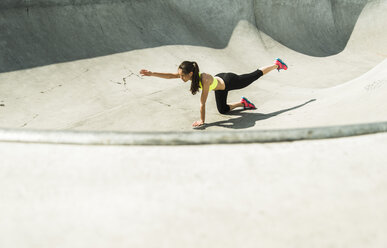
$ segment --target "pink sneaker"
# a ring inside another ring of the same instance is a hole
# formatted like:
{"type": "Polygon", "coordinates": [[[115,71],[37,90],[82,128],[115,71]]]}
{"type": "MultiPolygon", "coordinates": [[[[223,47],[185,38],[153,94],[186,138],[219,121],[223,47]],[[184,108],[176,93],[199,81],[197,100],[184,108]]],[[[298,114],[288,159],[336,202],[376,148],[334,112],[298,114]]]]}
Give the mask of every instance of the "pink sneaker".
{"type": "Polygon", "coordinates": [[[243,97],[242,96],[241,102],[244,106],[245,111],[247,109],[256,109],[255,105],[248,100],[247,98],[243,97]]]}
{"type": "Polygon", "coordinates": [[[279,66],[278,67],[277,70],[279,71],[283,69],[283,70],[287,70],[288,68],[286,64],[279,58],[278,57],[275,61],[275,64],[279,66]]]}

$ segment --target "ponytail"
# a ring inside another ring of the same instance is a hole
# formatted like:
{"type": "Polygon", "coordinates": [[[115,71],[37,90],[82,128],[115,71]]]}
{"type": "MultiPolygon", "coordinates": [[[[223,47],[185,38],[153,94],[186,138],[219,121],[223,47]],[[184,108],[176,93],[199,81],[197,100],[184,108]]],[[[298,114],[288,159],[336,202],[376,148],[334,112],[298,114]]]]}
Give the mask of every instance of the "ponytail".
{"type": "Polygon", "coordinates": [[[193,73],[192,78],[191,88],[190,90],[193,95],[194,95],[198,92],[200,87],[199,83],[200,79],[199,72],[200,70],[198,64],[195,62],[185,61],[180,64],[179,69],[181,69],[184,74],[188,74],[192,72],[193,73]]]}

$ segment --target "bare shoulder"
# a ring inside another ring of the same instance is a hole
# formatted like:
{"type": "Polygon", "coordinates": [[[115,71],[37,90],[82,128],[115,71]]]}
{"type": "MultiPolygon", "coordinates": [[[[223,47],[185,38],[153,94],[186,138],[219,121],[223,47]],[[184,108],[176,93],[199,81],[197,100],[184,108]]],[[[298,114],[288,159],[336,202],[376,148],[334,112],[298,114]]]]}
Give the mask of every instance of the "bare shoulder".
{"type": "Polygon", "coordinates": [[[201,81],[205,84],[209,83],[210,84],[211,84],[213,80],[213,76],[207,73],[202,73],[201,76],[201,81]]]}

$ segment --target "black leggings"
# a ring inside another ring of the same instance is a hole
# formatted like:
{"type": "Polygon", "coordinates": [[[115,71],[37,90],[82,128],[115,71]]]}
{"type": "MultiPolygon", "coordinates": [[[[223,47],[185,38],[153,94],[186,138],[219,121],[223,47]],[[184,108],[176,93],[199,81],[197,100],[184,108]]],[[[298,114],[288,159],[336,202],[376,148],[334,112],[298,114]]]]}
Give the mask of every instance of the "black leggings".
{"type": "Polygon", "coordinates": [[[222,78],[224,81],[226,86],[225,90],[219,90],[215,91],[215,94],[218,111],[222,114],[225,114],[230,111],[230,108],[228,104],[227,106],[227,101],[228,91],[233,90],[241,89],[246,87],[255,81],[262,76],[263,76],[263,72],[259,69],[249,74],[237,75],[233,73],[222,73],[215,75],[218,77],[222,78]]]}

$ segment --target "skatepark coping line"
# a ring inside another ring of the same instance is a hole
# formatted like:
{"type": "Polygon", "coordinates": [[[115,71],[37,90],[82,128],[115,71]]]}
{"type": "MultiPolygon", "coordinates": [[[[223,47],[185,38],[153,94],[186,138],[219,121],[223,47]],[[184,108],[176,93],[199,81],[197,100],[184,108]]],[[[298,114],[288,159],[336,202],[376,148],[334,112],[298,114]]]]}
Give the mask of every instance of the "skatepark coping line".
{"type": "Polygon", "coordinates": [[[231,144],[273,143],[278,142],[288,142],[306,140],[328,139],[339,138],[380,133],[387,132],[387,122],[377,122],[375,123],[370,123],[351,125],[345,125],[321,127],[269,130],[241,131],[201,132],[132,132],[104,131],[78,131],[56,130],[38,130],[0,129],[0,142],[25,143],[61,144],[74,145],[110,145],[143,146],[169,146],[192,145],[208,145],[231,144]]]}

